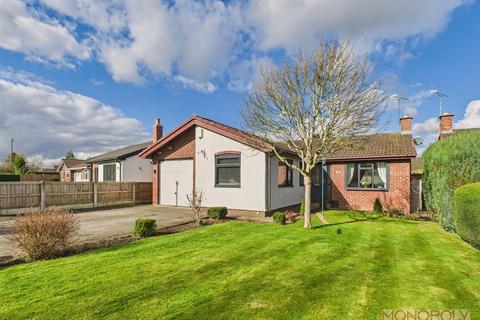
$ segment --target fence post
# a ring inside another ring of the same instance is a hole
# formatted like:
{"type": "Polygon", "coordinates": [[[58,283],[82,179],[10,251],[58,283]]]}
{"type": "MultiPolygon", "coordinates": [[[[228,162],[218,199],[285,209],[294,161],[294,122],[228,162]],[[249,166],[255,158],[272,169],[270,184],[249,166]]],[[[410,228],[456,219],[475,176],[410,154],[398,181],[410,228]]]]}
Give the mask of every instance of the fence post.
{"type": "Polygon", "coordinates": [[[40,184],[40,211],[44,211],[45,207],[45,188],[44,181],[41,181],[40,184]]]}
{"type": "Polygon", "coordinates": [[[132,184],[132,195],[133,193],[132,198],[133,204],[136,204],[136,183],[134,182],[132,182],[133,186],[132,184]]]}
{"type": "Polygon", "coordinates": [[[97,182],[93,182],[93,205],[95,209],[97,207],[98,199],[98,191],[97,182]]]}

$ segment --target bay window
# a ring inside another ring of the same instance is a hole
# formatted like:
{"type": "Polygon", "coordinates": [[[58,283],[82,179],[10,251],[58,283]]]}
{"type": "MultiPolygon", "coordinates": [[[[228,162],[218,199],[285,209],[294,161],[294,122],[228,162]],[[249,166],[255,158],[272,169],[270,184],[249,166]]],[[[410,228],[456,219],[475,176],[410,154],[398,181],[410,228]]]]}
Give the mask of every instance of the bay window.
{"type": "Polygon", "coordinates": [[[346,185],[347,189],[361,189],[380,190],[384,190],[388,189],[388,174],[389,170],[388,166],[386,162],[367,162],[363,163],[351,163],[347,164],[346,169],[346,185]]]}

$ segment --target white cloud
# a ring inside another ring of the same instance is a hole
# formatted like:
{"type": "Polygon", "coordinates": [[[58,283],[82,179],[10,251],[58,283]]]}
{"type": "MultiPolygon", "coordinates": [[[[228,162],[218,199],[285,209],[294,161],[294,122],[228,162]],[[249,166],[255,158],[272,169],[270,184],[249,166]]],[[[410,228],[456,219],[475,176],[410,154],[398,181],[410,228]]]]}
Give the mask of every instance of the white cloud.
{"type": "Polygon", "coordinates": [[[67,149],[71,149],[78,155],[93,155],[113,148],[149,140],[150,135],[144,131],[141,122],[123,115],[121,111],[89,97],[72,92],[59,90],[50,85],[31,78],[25,73],[19,73],[20,76],[10,70],[1,70],[0,76],[0,137],[3,147],[0,148],[0,156],[3,157],[7,151],[8,141],[12,136],[15,140],[16,150],[29,156],[38,155],[45,159],[57,159],[63,156],[67,149]]]}
{"type": "Polygon", "coordinates": [[[369,51],[375,50],[379,40],[402,40],[413,36],[432,37],[442,30],[448,22],[452,11],[462,4],[471,1],[457,0],[404,0],[399,2],[380,0],[366,0],[362,1],[350,0],[314,1],[304,0],[252,0],[249,10],[249,17],[257,29],[255,36],[258,44],[262,50],[285,48],[291,52],[303,47],[310,47],[316,43],[320,37],[330,36],[350,37],[360,45],[369,51]]]}
{"type": "Polygon", "coordinates": [[[209,82],[204,83],[194,80],[196,79],[189,78],[182,76],[177,76],[173,79],[180,82],[184,87],[189,88],[205,93],[210,93],[214,92],[217,88],[216,87],[213,83],[209,82]]]}
{"type": "Polygon", "coordinates": [[[37,12],[32,9],[28,10],[24,2],[16,0],[2,0],[0,3],[0,47],[9,50],[25,53],[30,60],[42,62],[52,62],[72,67],[73,65],[68,62],[68,58],[83,60],[90,58],[90,50],[84,42],[77,41],[74,35],[74,31],[54,20],[46,17],[37,12]]]}
{"type": "MultiPolygon", "coordinates": [[[[149,1],[121,0],[104,1],[94,0],[48,0],[30,1],[29,10],[20,0],[3,0],[0,5],[0,46],[7,49],[26,53],[32,61],[56,61],[69,65],[67,57],[77,60],[83,60],[92,56],[104,64],[114,80],[141,85],[148,81],[163,79],[172,80],[191,79],[197,83],[205,84],[210,83],[217,88],[219,82],[227,80],[231,89],[248,88],[252,80],[244,76],[254,77],[256,59],[284,50],[290,55],[300,49],[314,48],[321,38],[350,38],[357,49],[366,52],[379,52],[401,63],[412,56],[410,50],[422,39],[433,37],[447,25],[453,10],[471,0],[406,0],[399,2],[380,0],[322,0],[252,0],[248,1],[192,0],[153,0],[149,1]],[[86,26],[79,33],[76,24],[86,26]]],[[[205,91],[205,86],[188,85],[192,88],[205,91]]]]}
{"type": "Polygon", "coordinates": [[[464,114],[464,118],[459,121],[458,122],[456,126],[458,128],[480,128],[480,100],[472,100],[468,105],[466,109],[464,114]]]}

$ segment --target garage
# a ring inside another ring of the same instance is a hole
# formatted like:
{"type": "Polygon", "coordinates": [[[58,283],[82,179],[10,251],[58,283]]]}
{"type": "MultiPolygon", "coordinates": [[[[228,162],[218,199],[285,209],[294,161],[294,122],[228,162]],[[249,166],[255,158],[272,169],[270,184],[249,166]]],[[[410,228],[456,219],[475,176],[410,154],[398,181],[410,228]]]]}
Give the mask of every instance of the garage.
{"type": "Polygon", "coordinates": [[[193,188],[193,159],[183,159],[181,160],[165,160],[160,163],[160,204],[174,206],[188,206],[187,195],[191,193],[193,188]]]}

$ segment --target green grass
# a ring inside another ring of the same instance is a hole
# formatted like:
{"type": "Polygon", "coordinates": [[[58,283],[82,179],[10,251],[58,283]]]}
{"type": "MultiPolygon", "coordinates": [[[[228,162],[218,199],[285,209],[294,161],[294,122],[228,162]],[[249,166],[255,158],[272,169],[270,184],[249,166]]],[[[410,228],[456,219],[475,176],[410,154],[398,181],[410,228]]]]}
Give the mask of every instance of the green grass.
{"type": "Polygon", "coordinates": [[[326,214],[332,225],[322,227],[314,215],[314,230],[303,230],[301,222],[285,226],[235,222],[214,225],[177,234],[146,239],[125,246],[94,251],[70,257],[36,263],[19,265],[0,270],[0,319],[6,319],[270,319],[378,319],[381,309],[412,308],[444,308],[471,309],[473,319],[480,317],[480,252],[467,245],[456,235],[444,232],[437,224],[429,222],[415,222],[365,215],[358,213],[331,211],[326,214]]]}

